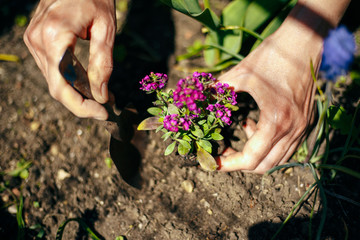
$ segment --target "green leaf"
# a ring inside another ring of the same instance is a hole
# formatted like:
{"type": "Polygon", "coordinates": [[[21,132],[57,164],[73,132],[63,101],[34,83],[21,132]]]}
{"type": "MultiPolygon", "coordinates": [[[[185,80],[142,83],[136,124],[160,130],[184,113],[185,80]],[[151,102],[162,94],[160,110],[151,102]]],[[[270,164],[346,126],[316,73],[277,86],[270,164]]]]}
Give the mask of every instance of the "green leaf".
{"type": "Polygon", "coordinates": [[[183,156],[187,155],[190,151],[191,148],[187,148],[184,146],[180,144],[178,147],[178,153],[183,156]]]}
{"type": "Polygon", "coordinates": [[[171,115],[174,114],[179,114],[179,110],[178,107],[177,107],[173,104],[169,104],[168,106],[168,110],[167,110],[169,115],[170,113],[171,115]]]}
{"type": "Polygon", "coordinates": [[[19,175],[21,177],[19,178],[26,179],[29,177],[29,171],[26,169],[25,169],[21,171],[19,175]]]}
{"type": "Polygon", "coordinates": [[[163,134],[161,138],[163,138],[165,142],[172,134],[174,133],[170,131],[168,132],[164,134],[163,134]]]}
{"type": "Polygon", "coordinates": [[[209,125],[213,125],[211,124],[215,121],[215,117],[212,115],[208,115],[207,121],[209,125]]]}
{"type": "Polygon", "coordinates": [[[222,129],[221,128],[217,128],[213,131],[216,133],[221,133],[222,129]]]}
{"type": "MultiPolygon", "coordinates": [[[[252,1],[248,0],[237,0],[229,3],[224,9],[222,13],[222,26],[226,27],[227,26],[239,26],[244,27],[245,14],[247,9],[249,5],[252,1]]],[[[243,31],[239,30],[228,30],[220,32],[220,38],[223,44],[223,47],[227,49],[230,52],[235,53],[235,54],[239,52],[242,46],[243,31]]],[[[221,53],[221,60],[229,59],[233,57],[225,53],[221,53]]]]}
{"type": "Polygon", "coordinates": [[[22,193],[19,198],[19,202],[17,206],[16,218],[18,227],[17,238],[19,240],[25,239],[25,227],[26,229],[25,222],[23,216],[23,198],[22,193]]]}
{"type": "Polygon", "coordinates": [[[174,142],[169,145],[168,146],[165,151],[165,156],[169,155],[174,151],[176,144],[175,140],[174,142]]]}
{"type": "Polygon", "coordinates": [[[274,18],[281,9],[286,5],[289,0],[271,0],[273,1],[265,0],[255,0],[257,1],[252,1],[252,2],[248,7],[246,11],[245,23],[244,27],[245,27],[251,30],[255,30],[261,27],[265,23],[269,21],[274,18]]]}
{"type": "MultiPolygon", "coordinates": [[[[24,162],[17,162],[17,168],[14,170],[7,172],[6,173],[11,176],[14,177],[19,177],[22,173],[25,169],[26,170],[31,167],[32,161],[28,161],[24,162]]],[[[22,161],[24,161],[23,158],[22,161]]]]}
{"type": "Polygon", "coordinates": [[[208,124],[205,124],[201,127],[203,127],[204,135],[206,136],[209,132],[209,128],[208,124]]]}
{"type": "Polygon", "coordinates": [[[226,107],[232,111],[236,111],[240,108],[238,106],[230,104],[231,103],[228,103],[224,106],[226,107]]]}
{"type": "Polygon", "coordinates": [[[159,126],[158,129],[157,127],[155,133],[156,131],[156,133],[164,129],[163,125],[159,126]]]}
{"type": "Polygon", "coordinates": [[[216,161],[213,156],[206,151],[197,143],[196,142],[197,150],[197,160],[198,160],[200,165],[204,170],[209,171],[211,172],[216,170],[218,167],[216,161]]]}
{"type": "Polygon", "coordinates": [[[105,159],[105,163],[108,168],[111,169],[112,167],[112,159],[110,157],[106,157],[105,159]]]}
{"type": "Polygon", "coordinates": [[[225,138],[220,134],[215,132],[211,134],[212,139],[217,141],[222,140],[225,138]]]}
{"type": "Polygon", "coordinates": [[[352,117],[350,114],[346,113],[346,111],[343,107],[339,106],[330,106],[328,109],[327,113],[328,121],[332,128],[340,130],[341,134],[346,135],[349,133],[351,126],[352,121],[352,117]]]}
{"type": "Polygon", "coordinates": [[[198,145],[199,145],[209,153],[211,154],[212,152],[212,145],[209,141],[205,140],[200,139],[202,140],[197,141],[198,145]]]}
{"type": "Polygon", "coordinates": [[[181,144],[179,145],[182,145],[186,148],[191,149],[191,146],[189,142],[184,140],[178,139],[175,140],[177,141],[181,144]]]}
{"type": "Polygon", "coordinates": [[[205,119],[200,121],[199,120],[198,125],[202,125],[206,123],[206,120],[205,119]]]}
{"type": "Polygon", "coordinates": [[[56,240],[61,240],[66,226],[69,222],[74,221],[78,222],[82,229],[90,235],[92,239],[96,240],[100,240],[100,236],[99,238],[91,229],[82,219],[78,218],[70,218],[65,221],[60,225],[56,234],[56,240]]]}
{"type": "Polygon", "coordinates": [[[163,125],[161,118],[157,117],[150,117],[144,120],[138,125],[137,130],[154,130],[158,128],[158,127],[163,125]]]}
{"type": "Polygon", "coordinates": [[[187,135],[184,135],[183,138],[183,140],[190,142],[193,140],[187,135]]]}
{"type": "Polygon", "coordinates": [[[190,132],[195,136],[199,138],[203,138],[204,136],[204,134],[202,130],[198,127],[194,130],[190,132]]]}
{"type": "Polygon", "coordinates": [[[213,11],[208,8],[202,10],[199,4],[198,0],[161,0],[163,3],[174,9],[195,19],[201,23],[208,28],[214,31],[218,28],[220,22],[219,19],[213,11]]]}
{"type": "Polygon", "coordinates": [[[191,145],[189,144],[190,143],[184,140],[176,139],[180,144],[179,144],[178,148],[178,152],[179,154],[185,156],[183,155],[187,155],[190,151],[191,149],[191,145]]]}
{"type": "Polygon", "coordinates": [[[146,110],[152,115],[156,116],[160,116],[163,111],[161,108],[155,107],[151,107],[146,110]]]}

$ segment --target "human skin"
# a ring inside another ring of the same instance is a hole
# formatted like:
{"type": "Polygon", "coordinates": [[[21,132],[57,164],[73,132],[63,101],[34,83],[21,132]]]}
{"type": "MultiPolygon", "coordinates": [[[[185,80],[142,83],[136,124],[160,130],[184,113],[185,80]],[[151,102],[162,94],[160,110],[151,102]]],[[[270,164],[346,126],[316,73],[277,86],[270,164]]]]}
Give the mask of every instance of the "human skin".
{"type": "MultiPolygon", "coordinates": [[[[270,36],[255,50],[235,67],[220,77],[220,81],[225,82],[234,87],[236,92],[248,92],[256,101],[260,110],[260,117],[258,123],[248,120],[245,129],[249,139],[241,153],[230,148],[219,158],[220,171],[233,171],[238,170],[262,173],[276,165],[286,162],[291,156],[305,136],[306,130],[312,119],[315,89],[310,72],[310,58],[317,70],[320,65],[323,41],[329,29],[336,26],[340,20],[350,0],[299,0],[295,7],[278,30],[270,36]]],[[[105,103],[108,99],[107,83],[112,70],[112,52],[115,34],[115,6],[113,0],[41,0],[39,5],[24,35],[24,40],[40,69],[48,82],[50,94],[64,105],[72,112],[79,117],[94,118],[102,120],[107,119],[107,113],[100,103],[105,103]],[[90,40],[90,52],[88,70],[88,75],[93,95],[96,101],[85,99],[68,84],[61,75],[58,68],[62,56],[68,47],[74,48],[77,37],[90,40]]]]}
{"type": "Polygon", "coordinates": [[[101,120],[107,119],[108,113],[101,104],[107,102],[109,97],[107,84],[113,68],[113,63],[112,54],[116,30],[115,5],[114,0],[41,0],[29,25],[24,35],[24,41],[44,76],[48,84],[51,96],[60,102],[78,117],[89,118],[95,118],[101,120]],[[77,38],[86,39],[90,40],[88,71],[88,75],[93,96],[96,101],[85,99],[66,82],[59,71],[59,63],[63,55],[68,47],[74,49],[77,38]]]}
{"type": "Polygon", "coordinates": [[[329,30],[338,24],[350,1],[326,0],[311,1],[300,0],[278,30],[262,42],[258,47],[236,66],[221,76],[219,80],[232,86],[236,92],[247,92],[254,98],[260,110],[260,120],[256,123],[248,119],[244,127],[249,139],[240,153],[229,147],[218,159],[219,171],[235,171],[239,170],[263,174],[276,165],[285,163],[293,154],[305,136],[307,128],[313,119],[313,108],[315,89],[310,70],[310,60],[312,61],[316,70],[319,68],[323,46],[323,40],[329,30]]]}

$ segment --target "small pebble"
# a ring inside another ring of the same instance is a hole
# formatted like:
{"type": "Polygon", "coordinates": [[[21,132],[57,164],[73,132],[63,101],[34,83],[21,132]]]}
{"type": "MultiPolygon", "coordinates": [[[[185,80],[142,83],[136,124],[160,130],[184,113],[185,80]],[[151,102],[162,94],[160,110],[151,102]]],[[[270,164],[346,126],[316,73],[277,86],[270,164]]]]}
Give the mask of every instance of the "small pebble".
{"type": "Polygon", "coordinates": [[[40,126],[40,122],[36,121],[32,121],[34,122],[31,122],[30,127],[31,131],[37,131],[38,130],[40,126]]]}
{"type": "Polygon", "coordinates": [[[17,209],[16,205],[10,205],[12,206],[8,207],[8,212],[12,214],[16,214],[17,213],[17,209]]]}
{"type": "Polygon", "coordinates": [[[207,212],[210,216],[211,215],[213,214],[213,211],[210,209],[208,209],[207,212]]]}
{"type": "Polygon", "coordinates": [[[57,174],[57,178],[59,181],[63,181],[65,179],[70,177],[71,175],[69,173],[62,169],[60,169],[57,174]]]}
{"type": "Polygon", "coordinates": [[[53,144],[52,146],[51,144],[50,151],[51,155],[56,156],[59,154],[59,146],[57,144],[53,144]]]}
{"type": "Polygon", "coordinates": [[[189,193],[193,192],[194,188],[194,183],[190,180],[186,180],[181,183],[181,187],[187,192],[189,193]]]}
{"type": "Polygon", "coordinates": [[[210,204],[204,199],[202,199],[201,198],[200,203],[203,204],[205,208],[210,208],[210,204]]]}
{"type": "Polygon", "coordinates": [[[78,129],[76,133],[77,133],[78,136],[81,136],[83,133],[84,132],[80,129],[78,129]]]}

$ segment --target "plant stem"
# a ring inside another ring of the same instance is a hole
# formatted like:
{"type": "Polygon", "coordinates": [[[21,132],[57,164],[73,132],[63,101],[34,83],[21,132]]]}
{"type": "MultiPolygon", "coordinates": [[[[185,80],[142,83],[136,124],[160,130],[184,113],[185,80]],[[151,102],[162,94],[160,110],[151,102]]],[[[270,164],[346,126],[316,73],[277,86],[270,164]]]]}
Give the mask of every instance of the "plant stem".
{"type": "Polygon", "coordinates": [[[271,239],[272,240],[278,239],[277,238],[277,236],[285,225],[293,215],[294,212],[297,207],[301,204],[304,199],[317,184],[315,181],[303,195],[300,199],[294,206],[289,214],[280,227],[271,239]]]}

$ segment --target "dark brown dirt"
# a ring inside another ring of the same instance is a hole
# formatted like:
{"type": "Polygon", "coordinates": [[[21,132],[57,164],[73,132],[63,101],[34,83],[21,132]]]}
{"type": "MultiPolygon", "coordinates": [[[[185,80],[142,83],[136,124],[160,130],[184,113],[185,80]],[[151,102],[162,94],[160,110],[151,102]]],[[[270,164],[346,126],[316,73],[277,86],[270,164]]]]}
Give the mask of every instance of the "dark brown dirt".
{"type": "MultiPolygon", "coordinates": [[[[40,223],[45,232],[45,239],[54,239],[59,225],[68,218],[81,218],[103,238],[109,240],[121,235],[131,239],[270,239],[280,226],[302,195],[315,180],[308,168],[292,168],[266,176],[238,172],[228,173],[208,173],[195,166],[185,166],[175,154],[165,157],[163,153],[166,143],[160,139],[160,135],[152,132],[139,135],[142,141],[135,141],[141,155],[140,190],[125,183],[114,164],[110,169],[104,162],[108,156],[109,135],[99,121],[76,118],[49,95],[46,82],[21,39],[25,28],[14,25],[0,36],[0,53],[14,54],[23,59],[21,63],[0,62],[0,171],[13,169],[22,158],[33,162],[28,179],[24,181],[0,175],[1,183],[9,181],[8,189],[16,195],[20,190],[24,198],[24,219],[27,227],[40,223]],[[194,185],[192,192],[185,191],[183,181],[194,185]]],[[[173,57],[183,52],[196,39],[201,38],[200,25],[185,16],[169,10],[155,1],[144,1],[133,4],[122,32],[118,35],[116,43],[126,49],[124,57],[117,58],[111,87],[117,96],[117,102],[120,108],[132,103],[142,114],[150,100],[138,91],[138,81],[150,71],[167,72],[172,79],[189,75],[178,67],[173,57]]],[[[350,239],[357,239],[360,207],[329,195],[327,217],[322,239],[343,239],[348,230],[350,239]]],[[[314,202],[310,197],[281,232],[279,239],[309,239],[309,213],[314,202]]],[[[2,191],[0,202],[0,239],[16,239],[16,217],[11,208],[12,196],[8,191],[2,191]]],[[[359,180],[345,178],[328,187],[331,192],[341,189],[341,193],[349,193],[354,201],[359,201],[359,180]]],[[[88,239],[87,234],[75,223],[70,223],[66,229],[63,239],[88,239]]],[[[229,130],[233,137],[232,144],[240,150],[246,140],[240,125],[233,124],[229,130]]],[[[318,226],[322,208],[317,200],[312,227],[315,233],[318,226]]],[[[246,115],[257,118],[257,109],[244,108],[239,120],[246,115]]],[[[36,230],[27,230],[26,239],[35,239],[36,230]]],[[[86,52],[80,45],[76,53],[81,56],[86,52]]],[[[192,63],[185,62],[181,69],[192,63]]],[[[201,60],[196,59],[196,64],[201,64],[201,60]]]]}

